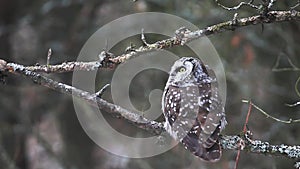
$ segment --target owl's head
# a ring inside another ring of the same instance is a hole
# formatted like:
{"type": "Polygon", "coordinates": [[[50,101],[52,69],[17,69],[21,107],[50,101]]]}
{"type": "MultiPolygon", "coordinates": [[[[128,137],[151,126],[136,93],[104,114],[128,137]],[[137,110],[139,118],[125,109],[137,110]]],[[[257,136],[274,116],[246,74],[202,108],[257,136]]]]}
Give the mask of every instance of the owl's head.
{"type": "Polygon", "coordinates": [[[171,69],[170,74],[168,81],[169,84],[177,86],[185,86],[192,85],[192,84],[188,82],[199,83],[210,83],[211,79],[205,66],[199,59],[191,57],[185,57],[181,58],[175,62],[171,69]]]}

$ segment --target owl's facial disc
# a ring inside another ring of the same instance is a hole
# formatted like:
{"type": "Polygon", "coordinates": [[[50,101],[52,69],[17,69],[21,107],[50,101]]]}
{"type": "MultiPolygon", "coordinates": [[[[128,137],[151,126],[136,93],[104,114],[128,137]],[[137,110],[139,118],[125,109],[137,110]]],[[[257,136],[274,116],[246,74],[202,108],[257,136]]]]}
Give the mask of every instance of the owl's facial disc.
{"type": "Polygon", "coordinates": [[[174,68],[171,72],[174,73],[174,77],[173,82],[176,83],[183,82],[185,79],[190,78],[191,74],[192,76],[192,71],[194,66],[193,63],[188,60],[183,61],[185,62],[179,61],[181,62],[175,62],[173,69],[174,68]]]}

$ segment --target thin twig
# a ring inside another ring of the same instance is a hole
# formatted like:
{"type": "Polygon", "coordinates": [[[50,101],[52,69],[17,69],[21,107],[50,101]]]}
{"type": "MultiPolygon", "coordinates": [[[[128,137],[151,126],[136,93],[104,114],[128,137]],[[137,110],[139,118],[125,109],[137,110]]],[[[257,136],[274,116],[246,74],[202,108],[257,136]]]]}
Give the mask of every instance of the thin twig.
{"type": "Polygon", "coordinates": [[[269,0],[269,2],[267,8],[270,9],[271,9],[271,8],[274,4],[276,1],[277,0],[269,0]]]}
{"type": "Polygon", "coordinates": [[[47,54],[47,60],[46,65],[49,65],[50,64],[50,60],[52,55],[52,49],[50,47],[47,54]]]}
{"type": "Polygon", "coordinates": [[[296,4],[289,9],[293,10],[299,6],[300,4],[300,0],[298,0],[296,4]]]}
{"type": "Polygon", "coordinates": [[[291,107],[295,107],[299,105],[300,105],[300,104],[299,100],[298,102],[291,104],[285,104],[286,106],[291,107]]]}
{"type": "Polygon", "coordinates": [[[250,0],[249,2],[245,2],[243,1],[241,2],[237,5],[232,7],[228,7],[224,5],[223,5],[218,1],[220,0],[215,0],[215,1],[218,5],[224,9],[231,11],[232,10],[237,10],[241,8],[243,6],[248,6],[255,9],[259,9],[259,7],[253,4],[254,0],[250,0]]]}
{"type": "Polygon", "coordinates": [[[300,76],[299,76],[296,82],[294,87],[295,91],[298,96],[299,97],[300,97],[300,93],[298,89],[298,85],[300,81],[300,76]]]}
{"type": "Polygon", "coordinates": [[[278,122],[289,124],[294,123],[300,122],[300,119],[293,120],[293,119],[286,120],[282,120],[277,118],[273,116],[272,116],[263,110],[252,102],[251,102],[248,100],[242,100],[243,104],[244,103],[250,104],[260,112],[266,116],[268,118],[270,118],[278,122]]]}
{"type": "Polygon", "coordinates": [[[149,45],[146,40],[144,33],[144,29],[142,29],[141,32],[141,39],[144,44],[144,45],[149,46],[149,45]]]}
{"type": "Polygon", "coordinates": [[[95,94],[96,96],[101,98],[104,92],[110,85],[111,84],[107,84],[105,85],[96,93],[95,94]]]}
{"type": "MultiPolygon", "coordinates": [[[[247,127],[249,120],[252,108],[252,106],[253,105],[249,104],[247,114],[243,128],[243,134],[246,134],[247,130],[247,127]]],[[[239,159],[241,150],[243,150],[245,145],[243,144],[242,144],[240,149],[238,149],[238,152],[236,157],[236,161],[234,169],[237,169],[239,159]]],[[[251,99],[249,102],[251,103],[251,99]]],[[[243,143],[245,142],[240,142],[243,143]]]]}
{"type": "MultiPolygon", "coordinates": [[[[300,93],[298,89],[298,85],[300,81],[300,75],[296,81],[295,86],[294,84],[294,89],[298,97],[300,97],[300,93]]],[[[300,105],[300,104],[299,100],[298,102],[291,104],[285,104],[286,106],[291,107],[295,107],[299,105],[300,105]]]]}

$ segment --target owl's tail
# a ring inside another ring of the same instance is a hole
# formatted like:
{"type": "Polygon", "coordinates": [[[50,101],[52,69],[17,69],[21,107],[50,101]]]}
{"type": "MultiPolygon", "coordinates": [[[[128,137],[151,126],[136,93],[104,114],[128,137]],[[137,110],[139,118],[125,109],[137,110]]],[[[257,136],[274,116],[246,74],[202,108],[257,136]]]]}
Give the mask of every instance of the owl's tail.
{"type": "Polygon", "coordinates": [[[214,162],[218,161],[221,157],[222,151],[221,153],[221,148],[218,142],[217,142],[210,147],[208,148],[206,148],[202,145],[204,144],[199,143],[199,139],[194,135],[190,135],[188,134],[187,136],[183,138],[182,142],[186,149],[187,149],[197,156],[201,159],[205,161],[214,162]]]}

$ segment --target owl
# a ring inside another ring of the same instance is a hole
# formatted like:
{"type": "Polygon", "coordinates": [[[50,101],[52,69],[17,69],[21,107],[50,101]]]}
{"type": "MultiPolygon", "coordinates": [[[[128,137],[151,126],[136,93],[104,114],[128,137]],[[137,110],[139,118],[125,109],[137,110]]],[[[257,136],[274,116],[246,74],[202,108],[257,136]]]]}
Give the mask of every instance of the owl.
{"type": "Polygon", "coordinates": [[[224,111],[224,107],[222,106],[220,97],[218,93],[217,81],[214,73],[198,59],[190,57],[183,57],[175,62],[170,71],[168,80],[165,87],[162,100],[162,108],[165,119],[164,127],[167,132],[175,139],[181,142],[187,150],[191,151],[196,156],[205,161],[214,162],[220,159],[221,155],[221,148],[218,140],[220,132],[224,129],[226,123],[224,111]]]}

